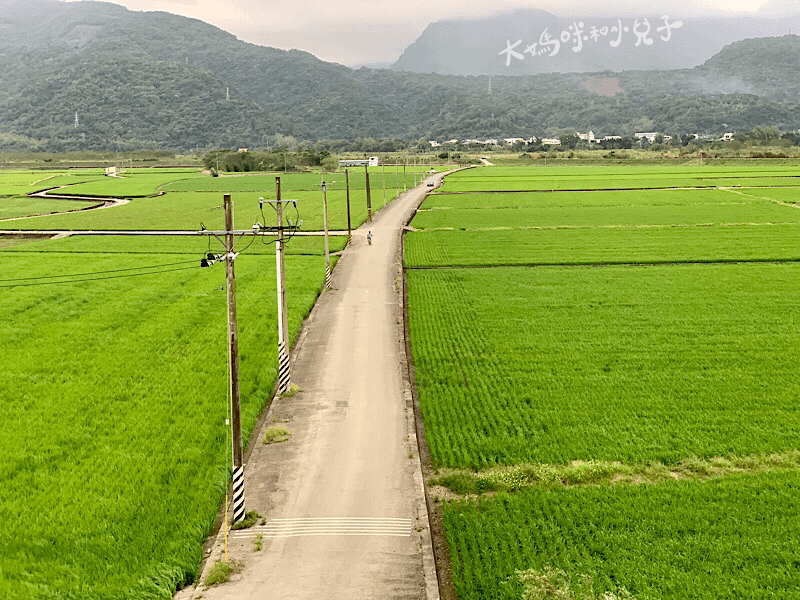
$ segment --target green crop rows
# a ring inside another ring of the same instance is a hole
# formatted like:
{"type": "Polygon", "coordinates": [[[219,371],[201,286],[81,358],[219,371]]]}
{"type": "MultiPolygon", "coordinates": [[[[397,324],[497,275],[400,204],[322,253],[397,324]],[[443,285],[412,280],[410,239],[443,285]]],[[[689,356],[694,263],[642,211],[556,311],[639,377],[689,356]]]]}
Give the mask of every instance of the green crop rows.
{"type": "Polygon", "coordinates": [[[797,282],[800,278],[800,181],[796,167],[739,167],[486,168],[457,174],[423,204],[405,241],[410,328],[420,405],[434,469],[434,494],[479,493],[478,499],[445,500],[442,507],[458,598],[545,598],[547,586],[570,581],[572,598],[601,598],[605,592],[644,598],[790,597],[800,585],[794,517],[798,484],[797,461],[767,458],[800,449],[800,381],[794,363],[799,343],[797,282]],[[709,467],[733,457],[748,465],[743,471],[709,467]],[[479,495],[494,489],[512,490],[495,497],[479,495]],[[532,482],[553,480],[540,490],[532,482]]]}
{"type": "MultiPolygon", "coordinates": [[[[68,599],[171,598],[175,589],[194,579],[201,560],[202,544],[216,517],[229,478],[230,440],[225,421],[228,412],[225,273],[223,264],[201,270],[198,263],[207,251],[223,252],[218,241],[204,237],[104,237],[34,240],[4,239],[0,247],[0,401],[3,411],[0,428],[4,456],[0,468],[0,510],[5,522],[0,538],[0,597],[20,599],[59,598],[68,599]]],[[[213,178],[183,171],[133,174],[128,181],[105,178],[96,171],[81,179],[68,172],[42,182],[49,174],[5,173],[0,177],[0,202],[13,202],[15,214],[36,214],[56,201],[25,198],[24,194],[59,183],[98,180],[79,191],[103,196],[136,195],[128,204],[112,208],[5,222],[4,229],[180,229],[222,228],[222,191],[196,191],[213,178]],[[182,188],[180,192],[170,191],[169,180],[182,188]]],[[[277,366],[274,238],[238,240],[236,268],[244,434],[248,437],[261,411],[272,395],[277,366]]],[[[324,284],[322,237],[294,237],[287,244],[287,292],[291,335],[295,337],[324,284]]],[[[258,207],[258,195],[274,197],[274,176],[262,178],[258,192],[242,178],[223,178],[236,204],[238,226],[246,229],[262,217],[258,207]]],[[[310,183],[297,209],[307,224],[321,223],[321,192],[310,183]]],[[[342,226],[343,207],[334,205],[335,226],[342,226]]],[[[353,226],[360,225],[367,211],[354,211],[353,226]]],[[[338,236],[330,245],[340,251],[346,239],[338,236]]],[[[284,198],[296,197],[294,189],[284,184],[284,198]]],[[[269,225],[275,217],[271,207],[263,207],[269,225]]],[[[354,201],[363,204],[364,189],[356,192],[354,201]]],[[[297,218],[292,207],[287,218],[297,218]]]]}
{"type": "MultiPolygon", "coordinates": [[[[597,598],[624,589],[638,599],[685,598],[708,600],[723,598],[794,598],[797,591],[800,520],[796,519],[800,506],[800,476],[797,471],[764,475],[731,477],[701,484],[686,482],[658,485],[591,487],[547,491],[533,490],[472,502],[463,500],[446,505],[445,516],[456,581],[463,582],[458,595],[462,600],[485,599],[509,600],[521,598],[523,586],[517,573],[528,569],[543,573],[548,566],[571,573],[573,582],[589,576],[597,598]]],[[[535,598],[564,598],[544,595],[535,598]]]]}
{"type": "MultiPolygon", "coordinates": [[[[50,192],[54,194],[127,198],[130,202],[111,211],[99,211],[88,214],[51,215],[14,222],[13,229],[64,229],[68,230],[95,229],[129,230],[142,228],[198,230],[203,223],[211,230],[222,221],[222,194],[231,193],[234,203],[236,228],[246,229],[258,221],[268,225],[274,224],[275,212],[267,205],[259,210],[259,199],[274,200],[276,195],[276,175],[248,175],[212,177],[189,170],[148,170],[122,174],[119,178],[105,177],[96,173],[91,177],[55,183],[39,175],[39,182],[35,187],[21,182],[35,182],[37,175],[0,174],[0,219],[4,216],[4,205],[9,216],[23,216],[21,207],[30,206],[27,214],[32,215],[53,211],[39,209],[30,199],[19,202],[22,194],[70,183],[68,187],[50,192]]],[[[297,200],[296,208],[287,209],[287,219],[303,220],[303,230],[318,231],[323,229],[322,195],[319,174],[289,174],[281,176],[282,198],[297,200]]],[[[326,173],[329,230],[347,230],[347,201],[345,173],[326,173]]],[[[370,176],[371,203],[373,214],[403,190],[402,171],[396,188],[394,174],[387,172],[385,178],[380,170],[372,169],[370,176]]],[[[350,203],[351,225],[355,228],[367,219],[366,184],[363,170],[356,170],[350,174],[350,203]]],[[[414,175],[406,173],[406,186],[413,186],[414,175]]]]}

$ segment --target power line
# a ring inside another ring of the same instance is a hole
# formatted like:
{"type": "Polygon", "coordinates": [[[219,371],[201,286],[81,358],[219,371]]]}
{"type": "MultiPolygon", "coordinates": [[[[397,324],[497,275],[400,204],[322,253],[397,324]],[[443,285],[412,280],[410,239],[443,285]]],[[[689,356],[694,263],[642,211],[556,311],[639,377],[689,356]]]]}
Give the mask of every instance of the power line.
{"type": "Polygon", "coordinates": [[[122,269],[69,274],[44,276],[36,277],[18,278],[0,279],[0,283],[35,281],[40,280],[61,279],[67,277],[84,277],[96,275],[103,275],[126,272],[132,271],[158,269],[182,265],[195,264],[196,260],[184,261],[159,265],[153,265],[141,267],[134,267],[122,269]]]}
{"type": "Polygon", "coordinates": [[[0,285],[0,289],[4,288],[27,287],[50,285],[68,284],[117,279],[143,276],[168,273],[181,271],[198,268],[195,266],[173,269],[157,270],[140,273],[135,273],[124,275],[117,275],[101,277],[96,277],[84,279],[77,279],[58,281],[46,281],[34,283],[21,283],[4,285],[0,285]]]}

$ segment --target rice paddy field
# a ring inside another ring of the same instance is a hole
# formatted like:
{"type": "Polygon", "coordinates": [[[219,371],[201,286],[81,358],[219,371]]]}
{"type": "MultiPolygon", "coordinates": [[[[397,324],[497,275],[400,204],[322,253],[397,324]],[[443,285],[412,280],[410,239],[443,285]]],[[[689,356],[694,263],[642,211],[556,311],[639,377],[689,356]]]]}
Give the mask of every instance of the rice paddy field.
{"type": "MultiPolygon", "coordinates": [[[[3,459],[0,463],[0,511],[4,524],[0,537],[0,598],[81,600],[172,598],[174,591],[195,579],[201,560],[202,544],[211,529],[228,484],[231,458],[228,416],[225,271],[222,263],[203,270],[198,265],[207,251],[222,252],[222,245],[205,237],[74,237],[59,239],[0,239],[0,398],[3,459]]],[[[275,176],[212,178],[190,170],[156,171],[142,170],[114,180],[97,171],[0,172],[0,218],[30,216],[22,220],[0,221],[0,229],[31,230],[176,229],[223,228],[222,194],[233,195],[237,228],[248,229],[256,220],[274,224],[272,208],[258,209],[258,197],[275,198],[275,176]],[[124,197],[129,203],[111,208],[35,217],[77,203],[26,197],[27,193],[70,183],[59,194],[124,197]]],[[[274,242],[246,237],[238,242],[236,264],[243,426],[246,440],[273,392],[277,366],[277,329],[274,242]]],[[[296,237],[287,244],[287,291],[291,336],[295,336],[324,285],[325,265],[322,237],[296,237]]],[[[283,197],[299,199],[286,218],[305,219],[303,229],[320,229],[322,209],[319,175],[290,175],[283,177],[283,197]]],[[[345,192],[329,194],[332,228],[346,228],[345,192]]],[[[351,194],[354,227],[366,218],[363,174],[359,190],[357,176],[351,194]]],[[[373,206],[382,206],[382,187],[373,187],[373,206]]],[[[346,237],[332,238],[331,250],[342,250],[346,237]]]]}
{"type": "Polygon", "coordinates": [[[452,564],[453,587],[461,600],[505,598],[793,598],[800,587],[800,549],[796,519],[800,482],[800,377],[795,366],[800,338],[797,286],[800,281],[800,164],[742,166],[496,167],[475,169],[454,174],[422,205],[405,240],[409,324],[419,399],[433,470],[428,483],[439,504],[452,564]]]}

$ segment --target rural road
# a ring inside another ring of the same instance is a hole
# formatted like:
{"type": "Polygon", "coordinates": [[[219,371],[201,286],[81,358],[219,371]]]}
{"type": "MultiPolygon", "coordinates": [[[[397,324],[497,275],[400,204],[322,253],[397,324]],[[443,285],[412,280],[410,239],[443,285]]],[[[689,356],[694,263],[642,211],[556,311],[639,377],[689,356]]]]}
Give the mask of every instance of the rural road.
{"type": "MultiPolygon", "coordinates": [[[[240,572],[220,586],[183,590],[176,598],[309,600],[402,599],[439,599],[414,426],[414,418],[402,336],[400,237],[402,228],[429,189],[424,182],[385,207],[372,222],[357,230],[334,271],[333,289],[323,293],[308,320],[293,355],[292,381],[302,390],[294,396],[274,401],[245,468],[246,509],[258,511],[267,522],[242,532],[232,532],[229,538],[230,559],[240,563],[240,572]],[[266,427],[281,425],[291,432],[290,441],[267,445],[261,443],[266,427]],[[366,244],[367,229],[374,235],[372,246],[366,244]]],[[[222,556],[223,540],[220,533],[205,570],[222,556]]]]}

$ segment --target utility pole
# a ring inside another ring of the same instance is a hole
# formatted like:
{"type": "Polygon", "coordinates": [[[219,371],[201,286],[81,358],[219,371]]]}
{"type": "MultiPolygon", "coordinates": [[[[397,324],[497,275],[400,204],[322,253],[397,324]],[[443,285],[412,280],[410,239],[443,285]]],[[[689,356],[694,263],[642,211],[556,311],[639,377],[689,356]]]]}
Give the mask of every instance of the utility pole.
{"type": "Polygon", "coordinates": [[[236,295],[234,261],[236,257],[234,253],[234,234],[232,201],[230,194],[224,195],[226,267],[228,324],[229,358],[229,385],[231,409],[232,446],[233,468],[233,497],[234,513],[233,518],[234,524],[245,519],[243,452],[240,407],[239,356],[237,319],[236,312],[236,295]]]}
{"type": "Polygon", "coordinates": [[[323,214],[324,236],[324,248],[326,265],[325,276],[325,288],[329,289],[332,288],[331,271],[330,263],[329,242],[328,217],[327,208],[327,183],[323,180],[321,184],[323,199],[323,214]]]}
{"type": "Polygon", "coordinates": [[[296,200],[283,200],[281,196],[281,184],[280,177],[276,175],[276,201],[264,200],[263,196],[259,200],[261,209],[265,203],[272,205],[276,211],[277,223],[276,227],[271,227],[257,223],[252,227],[255,234],[275,231],[277,235],[276,244],[276,267],[278,318],[278,349],[279,353],[278,390],[278,395],[284,395],[289,392],[291,385],[291,374],[289,354],[288,325],[288,318],[286,298],[285,259],[285,243],[284,230],[296,231],[303,221],[285,226],[283,222],[283,204],[291,202],[296,206],[296,200]]]}
{"type": "Polygon", "coordinates": [[[280,177],[276,175],[276,198],[277,230],[278,236],[276,242],[276,277],[277,283],[279,363],[278,384],[278,393],[283,396],[289,392],[291,385],[291,372],[289,354],[288,327],[288,317],[286,297],[285,258],[285,243],[283,221],[283,202],[281,196],[281,184],[280,177]]]}
{"type": "Polygon", "coordinates": [[[371,198],[370,181],[369,176],[368,165],[365,165],[366,187],[367,216],[367,221],[370,222],[372,221],[372,207],[371,198]]]}
{"type": "Polygon", "coordinates": [[[345,169],[346,181],[346,196],[347,212],[348,234],[348,243],[351,239],[351,217],[350,196],[349,177],[349,173],[348,169],[345,169]]]}
{"type": "Polygon", "coordinates": [[[382,176],[383,198],[383,206],[385,209],[387,197],[386,196],[386,191],[385,170],[385,164],[383,160],[382,161],[382,176]]]}

